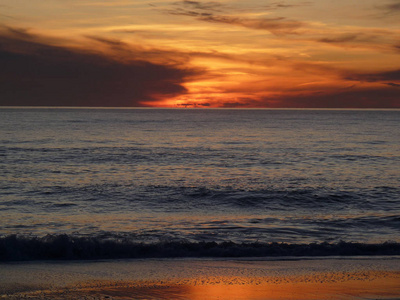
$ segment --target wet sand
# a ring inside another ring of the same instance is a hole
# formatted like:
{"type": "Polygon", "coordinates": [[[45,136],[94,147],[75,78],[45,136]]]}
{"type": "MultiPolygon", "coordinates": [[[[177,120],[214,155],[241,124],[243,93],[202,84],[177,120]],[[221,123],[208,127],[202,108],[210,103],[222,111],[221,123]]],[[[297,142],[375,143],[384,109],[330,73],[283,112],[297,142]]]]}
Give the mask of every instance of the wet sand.
{"type": "Polygon", "coordinates": [[[44,262],[0,264],[0,299],[188,299],[192,300],[209,299],[231,300],[292,299],[400,299],[400,257],[368,258],[348,259],[344,258],[285,260],[272,261],[264,260],[138,260],[82,262],[44,262]]]}

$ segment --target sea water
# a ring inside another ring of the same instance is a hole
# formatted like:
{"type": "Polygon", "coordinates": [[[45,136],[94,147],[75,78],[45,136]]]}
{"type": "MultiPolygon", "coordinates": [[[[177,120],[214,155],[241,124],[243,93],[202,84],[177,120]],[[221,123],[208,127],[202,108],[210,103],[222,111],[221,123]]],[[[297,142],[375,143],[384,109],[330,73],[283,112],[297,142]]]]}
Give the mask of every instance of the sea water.
{"type": "Polygon", "coordinates": [[[388,248],[400,252],[400,110],[286,110],[240,109],[82,109],[52,108],[1,108],[0,113],[0,257],[4,260],[21,259],[171,256],[241,256],[330,254],[333,246],[335,255],[356,244],[361,254],[380,254],[388,248]],[[373,244],[374,248],[364,249],[373,244]]]}

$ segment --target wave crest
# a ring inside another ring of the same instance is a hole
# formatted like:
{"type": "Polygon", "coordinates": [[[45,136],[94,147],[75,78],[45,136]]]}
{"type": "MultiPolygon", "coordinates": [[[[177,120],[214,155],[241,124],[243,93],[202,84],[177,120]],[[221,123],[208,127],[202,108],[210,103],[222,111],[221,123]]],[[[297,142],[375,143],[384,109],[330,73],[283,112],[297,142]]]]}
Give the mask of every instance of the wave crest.
{"type": "Polygon", "coordinates": [[[124,238],[105,239],[100,237],[79,237],[63,234],[59,235],[50,235],[39,237],[11,235],[0,238],[0,261],[47,260],[81,260],[135,258],[174,258],[197,257],[284,257],[291,256],[295,257],[304,256],[314,257],[319,256],[351,256],[400,255],[400,243],[394,242],[388,242],[377,244],[356,243],[350,242],[297,244],[260,242],[246,243],[236,243],[229,241],[219,243],[215,242],[162,241],[148,244],[124,238]]]}

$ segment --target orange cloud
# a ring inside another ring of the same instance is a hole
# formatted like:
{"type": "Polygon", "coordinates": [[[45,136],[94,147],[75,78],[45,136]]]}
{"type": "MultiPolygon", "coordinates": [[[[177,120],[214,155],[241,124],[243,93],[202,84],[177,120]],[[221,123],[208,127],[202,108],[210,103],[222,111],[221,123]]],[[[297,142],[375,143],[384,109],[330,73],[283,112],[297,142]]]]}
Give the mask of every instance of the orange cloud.
{"type": "MultiPolygon", "coordinates": [[[[31,3],[20,9],[11,4],[6,12],[15,18],[0,29],[2,70],[0,105],[137,106],[188,107],[398,107],[400,81],[398,77],[400,67],[399,48],[399,31],[392,23],[398,11],[396,1],[373,5],[360,4],[354,17],[341,7],[324,0],[316,2],[295,1],[291,2],[230,2],[185,0],[172,2],[163,0],[152,3],[145,1],[121,0],[113,3],[87,0],[67,6],[61,2],[41,3],[37,8],[31,3]],[[65,10],[58,20],[48,17],[65,10]],[[44,34],[35,34],[23,28],[32,28],[44,34]]],[[[349,3],[350,8],[356,5],[349,3]]]]}

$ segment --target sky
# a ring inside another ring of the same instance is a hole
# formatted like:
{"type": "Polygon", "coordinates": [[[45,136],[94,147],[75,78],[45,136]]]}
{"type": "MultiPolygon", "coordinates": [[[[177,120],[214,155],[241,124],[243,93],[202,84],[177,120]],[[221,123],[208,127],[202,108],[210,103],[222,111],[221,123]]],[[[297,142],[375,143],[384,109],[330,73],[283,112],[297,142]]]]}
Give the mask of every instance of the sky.
{"type": "Polygon", "coordinates": [[[244,108],[400,108],[400,0],[249,0],[245,1],[227,0],[213,1],[169,0],[0,0],[0,106],[88,106],[111,107],[197,107],[244,108]]]}

